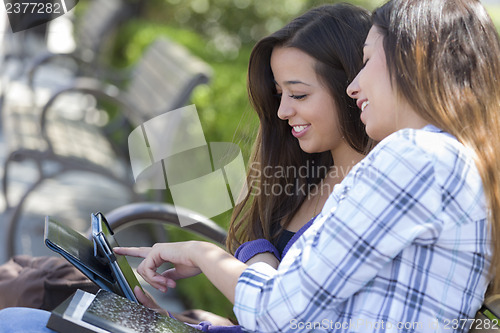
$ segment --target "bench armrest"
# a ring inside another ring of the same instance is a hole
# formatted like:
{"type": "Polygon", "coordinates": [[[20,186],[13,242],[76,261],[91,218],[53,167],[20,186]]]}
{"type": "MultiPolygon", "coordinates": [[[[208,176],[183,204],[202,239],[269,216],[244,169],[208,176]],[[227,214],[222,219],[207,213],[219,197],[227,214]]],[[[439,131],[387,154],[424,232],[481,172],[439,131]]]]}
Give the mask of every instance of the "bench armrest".
{"type": "Polygon", "coordinates": [[[225,246],[226,230],[221,227],[211,220],[201,215],[189,210],[181,208],[165,203],[145,203],[134,203],[122,206],[106,214],[106,218],[112,230],[118,231],[121,228],[125,228],[147,220],[168,225],[176,226],[195,233],[225,246]],[[193,223],[186,226],[180,226],[178,215],[182,215],[184,220],[185,218],[193,223]]]}

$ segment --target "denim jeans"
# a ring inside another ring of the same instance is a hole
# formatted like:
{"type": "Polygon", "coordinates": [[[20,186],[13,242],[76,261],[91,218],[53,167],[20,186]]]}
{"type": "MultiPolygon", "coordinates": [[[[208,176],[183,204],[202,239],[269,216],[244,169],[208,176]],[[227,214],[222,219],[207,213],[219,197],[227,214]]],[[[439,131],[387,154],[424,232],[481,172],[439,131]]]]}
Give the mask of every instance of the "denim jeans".
{"type": "Polygon", "coordinates": [[[56,333],[53,330],[46,328],[46,324],[50,316],[50,312],[42,310],[30,308],[11,307],[0,310],[0,333],[42,333],[56,333]]]}

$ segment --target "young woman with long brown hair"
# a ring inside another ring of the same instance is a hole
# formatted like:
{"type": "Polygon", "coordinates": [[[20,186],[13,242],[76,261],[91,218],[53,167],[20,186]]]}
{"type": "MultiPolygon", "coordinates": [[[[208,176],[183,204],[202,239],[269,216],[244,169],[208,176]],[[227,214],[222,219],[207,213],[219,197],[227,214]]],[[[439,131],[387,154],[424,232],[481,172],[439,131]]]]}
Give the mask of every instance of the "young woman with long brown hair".
{"type": "Polygon", "coordinates": [[[359,110],[352,99],[345,94],[346,85],[353,79],[360,67],[362,45],[370,26],[369,13],[361,8],[346,4],[324,5],[310,10],[274,33],[258,42],[251,53],[248,72],[248,90],[251,103],[259,116],[260,124],[251,159],[249,163],[247,180],[250,190],[242,203],[234,209],[227,240],[227,249],[245,262],[260,251],[272,251],[280,259],[290,240],[309,221],[317,215],[333,188],[368,151],[372,145],[359,118],[359,110]]]}

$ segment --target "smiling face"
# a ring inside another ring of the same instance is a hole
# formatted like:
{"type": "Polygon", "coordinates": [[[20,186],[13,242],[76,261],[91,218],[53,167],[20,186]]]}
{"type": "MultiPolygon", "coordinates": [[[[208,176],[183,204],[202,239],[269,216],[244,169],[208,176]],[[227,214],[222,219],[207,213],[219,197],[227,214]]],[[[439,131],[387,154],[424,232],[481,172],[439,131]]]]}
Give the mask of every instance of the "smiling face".
{"type": "Polygon", "coordinates": [[[348,95],[357,100],[358,107],[362,110],[361,115],[361,119],[366,126],[366,131],[369,136],[375,140],[379,141],[396,131],[405,128],[422,128],[427,124],[402,97],[397,94],[391,81],[387,65],[383,43],[384,37],[375,25],[369,31],[363,51],[363,60],[364,66],[347,89],[348,95]]]}
{"type": "Polygon", "coordinates": [[[301,149],[309,153],[314,153],[328,151],[333,151],[346,144],[342,138],[338,124],[337,107],[329,91],[320,81],[315,70],[316,60],[301,50],[290,47],[274,47],[270,61],[276,87],[277,93],[281,98],[278,114],[279,119],[288,121],[292,135],[298,139],[301,149]]]}

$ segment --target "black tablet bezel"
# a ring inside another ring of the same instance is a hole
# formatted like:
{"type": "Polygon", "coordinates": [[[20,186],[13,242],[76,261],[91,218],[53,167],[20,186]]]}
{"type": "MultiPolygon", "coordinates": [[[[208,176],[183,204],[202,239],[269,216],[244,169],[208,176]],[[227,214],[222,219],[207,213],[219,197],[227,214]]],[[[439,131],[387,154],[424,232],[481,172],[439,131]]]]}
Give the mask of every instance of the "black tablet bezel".
{"type": "Polygon", "coordinates": [[[116,281],[126,298],[138,303],[138,301],[133,291],[136,285],[142,288],[125,256],[115,254],[112,249],[118,244],[110,227],[106,219],[102,213],[98,212],[91,214],[92,235],[94,242],[94,255],[97,257],[105,257],[111,268],[116,281]]]}

